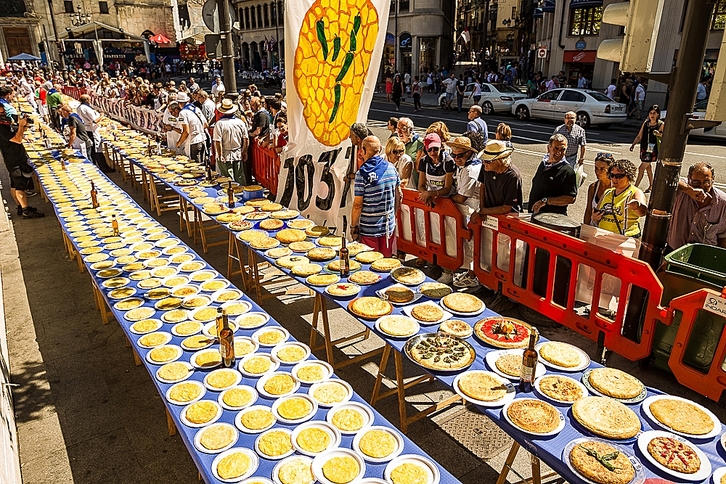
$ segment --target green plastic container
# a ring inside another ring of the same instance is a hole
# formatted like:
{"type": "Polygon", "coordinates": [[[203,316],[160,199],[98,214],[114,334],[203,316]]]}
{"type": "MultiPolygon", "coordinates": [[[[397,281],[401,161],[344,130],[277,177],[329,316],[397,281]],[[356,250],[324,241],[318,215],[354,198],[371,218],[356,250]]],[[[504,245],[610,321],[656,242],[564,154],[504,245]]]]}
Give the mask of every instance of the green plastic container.
{"type": "MultiPolygon", "coordinates": [[[[726,249],[704,244],[688,244],[667,255],[657,275],[664,287],[662,304],[667,306],[673,298],[704,288],[714,289],[720,292],[726,284],[726,249]]],[[[704,373],[711,367],[716,347],[726,322],[724,318],[706,311],[699,311],[684,356],[684,363],[704,373]]],[[[666,371],[670,371],[667,363],[681,319],[681,314],[676,314],[672,325],[668,326],[658,323],[655,329],[651,360],[654,366],[666,371]]]]}

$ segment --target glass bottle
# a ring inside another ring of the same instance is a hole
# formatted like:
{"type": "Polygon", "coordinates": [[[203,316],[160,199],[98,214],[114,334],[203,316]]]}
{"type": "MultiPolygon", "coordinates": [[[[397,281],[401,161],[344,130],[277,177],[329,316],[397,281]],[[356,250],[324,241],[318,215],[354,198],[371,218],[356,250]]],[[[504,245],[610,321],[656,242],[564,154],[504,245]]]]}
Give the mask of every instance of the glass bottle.
{"type": "Polygon", "coordinates": [[[344,215],[343,215],[343,230],[342,237],[341,248],[339,252],[340,258],[340,274],[341,278],[347,278],[350,272],[349,257],[349,252],[346,246],[347,219],[344,215]]]}
{"type": "Polygon", "coordinates": [[[523,354],[521,369],[519,388],[522,392],[532,392],[532,385],[535,379],[536,370],[538,359],[538,354],[535,348],[535,344],[538,338],[538,331],[533,327],[530,333],[529,343],[523,354]]]}

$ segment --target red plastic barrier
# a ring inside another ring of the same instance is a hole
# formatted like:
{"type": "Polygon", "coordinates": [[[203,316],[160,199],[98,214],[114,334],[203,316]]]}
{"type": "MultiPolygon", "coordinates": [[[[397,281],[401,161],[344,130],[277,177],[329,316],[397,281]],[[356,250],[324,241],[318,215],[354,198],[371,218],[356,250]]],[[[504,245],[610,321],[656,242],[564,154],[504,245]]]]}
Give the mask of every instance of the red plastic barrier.
{"type": "Polygon", "coordinates": [[[439,266],[452,270],[456,270],[462,266],[464,260],[463,245],[465,240],[471,239],[472,234],[465,224],[465,217],[459,210],[454,202],[447,198],[439,198],[433,208],[423,203],[418,200],[419,191],[404,189],[401,203],[402,207],[397,214],[397,223],[398,229],[397,246],[399,250],[416,256],[433,263],[434,259],[439,266]],[[445,223],[446,218],[454,219],[455,225],[455,254],[451,255],[446,253],[446,237],[448,229],[445,223]],[[440,229],[440,239],[439,243],[432,241],[432,218],[437,221],[440,229]],[[416,219],[417,210],[423,213],[424,225],[423,234],[419,229],[416,219]],[[408,208],[408,224],[404,223],[404,208],[408,208]],[[410,227],[410,239],[404,232],[404,227],[410,227]],[[418,241],[419,237],[425,241],[421,246],[418,241]]]}
{"type": "Polygon", "coordinates": [[[63,86],[62,88],[62,92],[67,95],[77,100],[80,96],[81,95],[86,93],[86,89],[85,88],[81,88],[69,86],[63,86]]]}
{"type": "Polygon", "coordinates": [[[670,304],[669,319],[666,324],[671,324],[676,310],[682,312],[681,319],[668,362],[670,368],[679,383],[715,401],[719,401],[723,391],[726,387],[726,372],[722,367],[722,363],[726,358],[726,332],[722,332],[710,367],[707,373],[698,370],[684,363],[684,359],[688,342],[692,334],[697,317],[707,301],[712,302],[721,298],[721,293],[705,288],[673,299],[670,304]]]}
{"type": "Polygon", "coordinates": [[[252,171],[259,184],[266,188],[275,196],[278,184],[278,178],[281,167],[280,158],[274,149],[262,147],[256,140],[253,141],[252,156],[252,171]]]}
{"type": "MultiPolygon", "coordinates": [[[[659,305],[662,298],[663,286],[649,265],[639,260],[594,245],[579,239],[523,221],[513,216],[498,216],[498,231],[492,231],[491,266],[487,271],[480,262],[475,264],[475,271],[480,281],[489,288],[497,289],[499,285],[504,295],[552,319],[596,342],[600,333],[604,333],[604,345],[609,349],[633,361],[650,356],[656,322],[667,320],[667,311],[659,305]],[[633,286],[641,287],[648,292],[648,302],[645,308],[640,341],[636,342],[624,337],[621,332],[628,302],[628,296],[633,286]],[[615,321],[606,318],[595,309],[599,307],[604,274],[621,280],[615,321]],[[575,295],[580,265],[589,267],[595,274],[591,297],[589,314],[575,312],[575,295]],[[558,259],[570,261],[569,285],[564,306],[556,303],[553,299],[555,275],[558,259]],[[546,272],[536,274],[539,283],[545,277],[547,282],[546,295],[542,297],[533,291],[535,279],[535,255],[539,251],[549,252],[549,262],[546,272]],[[509,249],[509,264],[502,264],[506,268],[501,268],[498,263],[499,235],[507,235],[511,240],[502,244],[509,249]],[[517,243],[528,245],[527,273],[523,275],[524,284],[517,285],[516,272],[523,262],[525,250],[516,251],[517,243]]],[[[474,228],[474,261],[482,261],[481,240],[483,231],[490,229],[479,226],[474,228]]]]}

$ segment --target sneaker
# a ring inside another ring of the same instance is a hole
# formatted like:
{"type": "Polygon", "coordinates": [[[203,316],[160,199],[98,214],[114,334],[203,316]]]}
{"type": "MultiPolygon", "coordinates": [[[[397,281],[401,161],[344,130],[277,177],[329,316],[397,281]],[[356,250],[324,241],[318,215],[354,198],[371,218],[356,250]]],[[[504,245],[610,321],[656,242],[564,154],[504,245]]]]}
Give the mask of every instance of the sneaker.
{"type": "Polygon", "coordinates": [[[23,209],[21,205],[18,205],[17,208],[17,215],[21,216],[23,212],[23,209]]]}
{"type": "Polygon", "coordinates": [[[452,284],[453,280],[453,273],[448,271],[444,271],[442,275],[437,279],[437,282],[449,285],[452,284]]]}
{"type": "Polygon", "coordinates": [[[38,193],[36,191],[30,190],[25,190],[26,197],[27,196],[32,197],[37,195],[38,193]]]}
{"type": "Polygon", "coordinates": [[[22,218],[25,219],[40,218],[44,217],[44,213],[40,212],[39,212],[33,207],[26,207],[26,208],[22,210],[22,218]]]}
{"type": "Polygon", "coordinates": [[[472,276],[467,272],[456,276],[455,276],[453,280],[453,285],[458,288],[471,288],[479,286],[480,284],[477,278],[472,276]]]}

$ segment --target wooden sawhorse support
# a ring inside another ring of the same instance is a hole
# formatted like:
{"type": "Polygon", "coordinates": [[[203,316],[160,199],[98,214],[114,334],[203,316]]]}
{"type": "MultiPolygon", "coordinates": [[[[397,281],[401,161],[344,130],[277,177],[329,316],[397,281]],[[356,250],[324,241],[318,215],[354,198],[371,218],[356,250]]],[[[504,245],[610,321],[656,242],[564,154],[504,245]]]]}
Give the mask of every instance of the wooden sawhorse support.
{"type": "Polygon", "coordinates": [[[553,472],[543,476],[541,475],[540,460],[537,456],[530,454],[531,467],[532,471],[532,477],[528,479],[524,478],[520,475],[511,467],[518,452],[521,446],[518,442],[514,441],[507,457],[505,461],[504,466],[495,484],[505,484],[510,471],[514,472],[521,479],[520,483],[535,484],[541,484],[543,477],[544,479],[558,475],[553,472]]]}
{"type": "Polygon", "coordinates": [[[410,424],[425,417],[434,412],[459,402],[463,402],[463,400],[459,395],[455,395],[435,404],[434,404],[410,417],[407,414],[405,395],[405,390],[421,383],[432,381],[436,379],[431,375],[423,375],[407,383],[404,382],[403,362],[402,353],[392,348],[392,346],[386,343],[383,349],[383,354],[374,386],[371,397],[370,403],[373,407],[377,401],[392,395],[396,394],[398,399],[400,426],[401,431],[405,434],[410,424]],[[380,394],[382,382],[385,377],[384,373],[388,363],[391,353],[394,353],[395,373],[395,388],[380,394]]]}
{"type": "Polygon", "coordinates": [[[340,344],[348,342],[358,338],[363,341],[370,337],[370,329],[367,327],[361,332],[334,340],[331,339],[330,327],[325,297],[321,294],[316,292],[314,303],[313,318],[311,326],[309,344],[311,351],[315,351],[325,348],[327,361],[334,369],[338,369],[360,361],[368,359],[384,351],[384,348],[380,348],[337,362],[335,361],[334,352],[334,347],[340,344]],[[319,321],[322,320],[324,342],[321,346],[316,346],[316,341],[319,330],[319,321]]]}

